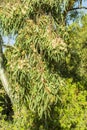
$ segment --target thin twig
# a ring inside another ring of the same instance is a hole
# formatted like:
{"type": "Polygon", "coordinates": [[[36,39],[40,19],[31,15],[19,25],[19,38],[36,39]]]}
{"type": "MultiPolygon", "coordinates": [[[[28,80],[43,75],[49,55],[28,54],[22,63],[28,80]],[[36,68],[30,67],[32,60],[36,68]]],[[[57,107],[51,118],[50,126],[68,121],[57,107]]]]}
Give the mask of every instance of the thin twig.
{"type": "Polygon", "coordinates": [[[16,47],[11,45],[6,44],[2,44],[3,47],[8,48],[12,48],[16,49],[16,47]]]}
{"type": "Polygon", "coordinates": [[[87,9],[87,7],[75,7],[77,8],[72,8],[67,11],[70,11],[82,9],[87,9]]]}

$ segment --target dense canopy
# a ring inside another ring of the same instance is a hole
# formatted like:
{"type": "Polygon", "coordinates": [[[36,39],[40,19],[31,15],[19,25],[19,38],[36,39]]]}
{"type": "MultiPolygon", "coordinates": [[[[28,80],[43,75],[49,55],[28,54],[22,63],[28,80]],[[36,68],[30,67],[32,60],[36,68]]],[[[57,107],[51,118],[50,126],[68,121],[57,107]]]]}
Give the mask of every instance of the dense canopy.
{"type": "Polygon", "coordinates": [[[0,11],[0,30],[1,34],[0,43],[0,102],[0,129],[17,130],[59,130],[86,130],[87,126],[87,55],[86,57],[87,49],[87,17],[86,13],[82,14],[87,7],[82,4],[86,1],[78,0],[16,0],[1,0],[0,11]],[[16,37],[14,46],[11,43],[5,44],[2,40],[3,36],[16,37]],[[72,23],[70,25],[70,19],[72,19],[72,23]]]}

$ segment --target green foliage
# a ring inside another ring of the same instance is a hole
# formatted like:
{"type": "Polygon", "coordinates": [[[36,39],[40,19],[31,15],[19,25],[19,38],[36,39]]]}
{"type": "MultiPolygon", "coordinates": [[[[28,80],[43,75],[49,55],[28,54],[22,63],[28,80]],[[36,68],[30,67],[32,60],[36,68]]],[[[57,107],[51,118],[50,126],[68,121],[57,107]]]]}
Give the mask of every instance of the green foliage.
{"type": "Polygon", "coordinates": [[[50,104],[51,105],[59,100],[58,91],[59,87],[63,86],[63,78],[61,81],[61,77],[53,70],[57,67],[52,63],[54,65],[50,65],[51,62],[55,62],[59,66],[65,61],[64,57],[67,51],[67,46],[63,40],[61,39],[63,38],[57,38],[57,35],[53,30],[51,26],[51,21],[50,17],[46,16],[43,15],[39,20],[37,24],[35,24],[32,20],[28,21],[24,29],[21,29],[18,36],[16,40],[15,47],[13,50],[7,50],[6,53],[6,57],[8,58],[7,67],[7,72],[9,69],[10,76],[13,84],[12,85],[13,88],[15,93],[18,93],[19,100],[22,102],[26,102],[27,100],[27,105],[31,111],[32,110],[34,112],[39,114],[40,118],[44,115],[45,116],[49,115],[50,108],[50,104]],[[48,31],[46,33],[46,31],[48,27],[48,31]],[[49,70],[51,68],[52,72],[49,70]],[[22,44],[20,43],[22,40],[22,44]],[[55,82],[55,87],[54,85],[55,82]]]}
{"type": "Polygon", "coordinates": [[[40,15],[45,14],[49,15],[51,14],[54,19],[60,24],[63,24],[65,20],[64,18],[66,17],[65,15],[67,14],[67,10],[73,7],[73,5],[75,1],[76,0],[72,0],[72,2],[69,0],[68,1],[66,0],[63,1],[61,0],[32,0],[33,1],[29,0],[22,1],[20,0],[14,0],[10,1],[6,0],[3,2],[2,3],[1,9],[0,11],[1,25],[3,29],[4,33],[8,33],[8,34],[13,32],[16,33],[25,25],[26,20],[31,19],[32,19],[36,22],[40,15]]]}
{"type": "MultiPolygon", "coordinates": [[[[87,59],[86,55],[87,49],[86,45],[87,35],[87,17],[85,16],[82,17],[82,24],[80,27],[76,22],[69,26],[66,26],[65,22],[67,16],[68,10],[72,8],[76,0],[69,1],[65,0],[64,1],[60,0],[31,0],[33,1],[27,0],[23,1],[15,0],[11,1],[7,0],[2,2],[2,5],[0,9],[0,15],[2,34],[7,34],[9,35],[13,33],[17,35],[15,43],[13,47],[8,48],[4,51],[4,55],[6,59],[5,68],[8,74],[9,82],[12,89],[12,93],[14,98],[14,103],[9,112],[13,120],[8,119],[9,115],[5,111],[9,109],[10,104],[6,110],[5,103],[9,104],[6,96],[2,93],[0,97],[0,119],[0,129],[17,130],[63,130],[86,130],[87,126],[87,87],[87,59]],[[2,113],[4,109],[4,116],[2,113]],[[6,100],[6,102],[3,101],[6,100]]],[[[2,90],[1,86],[0,90],[2,90]]]]}
{"type": "MultiPolygon", "coordinates": [[[[69,37],[70,37],[68,41],[69,46],[68,47],[71,54],[72,55],[68,55],[72,58],[72,63],[73,62],[71,65],[73,65],[77,75],[78,75],[79,78],[79,75],[82,79],[83,81],[83,78],[86,82],[87,78],[86,75],[87,71],[86,67],[87,63],[86,60],[87,62],[86,57],[87,47],[86,43],[87,39],[87,34],[86,36],[87,32],[87,28],[86,30],[87,26],[86,28],[87,20],[87,16],[84,16],[81,21],[82,23],[81,27],[77,24],[75,24],[75,23],[70,26],[69,29],[69,35],[70,33],[69,37]]],[[[71,62],[71,61],[67,61],[70,62],[71,62]]],[[[70,67],[73,68],[72,66],[70,67]]]]}
{"type": "Polygon", "coordinates": [[[58,107],[59,115],[59,121],[61,125],[61,128],[65,130],[66,128],[66,130],[70,129],[69,130],[73,129],[77,130],[78,129],[85,130],[87,126],[86,119],[87,121],[87,103],[86,99],[87,95],[87,91],[83,89],[82,90],[83,86],[82,85],[78,83],[74,83],[73,85],[73,83],[70,79],[69,81],[68,79],[67,86],[64,87],[66,88],[61,88],[60,93],[62,95],[61,100],[62,98],[62,105],[61,105],[59,109],[58,107]]]}

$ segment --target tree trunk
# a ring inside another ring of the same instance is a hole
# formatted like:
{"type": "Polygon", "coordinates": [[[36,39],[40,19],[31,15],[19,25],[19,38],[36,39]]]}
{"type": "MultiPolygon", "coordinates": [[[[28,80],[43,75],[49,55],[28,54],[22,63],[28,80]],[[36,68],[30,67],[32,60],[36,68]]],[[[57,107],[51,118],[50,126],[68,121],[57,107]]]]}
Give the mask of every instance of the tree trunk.
{"type": "Polygon", "coordinates": [[[1,38],[0,40],[0,79],[6,93],[9,97],[12,103],[13,103],[13,96],[11,88],[9,84],[8,79],[6,75],[6,74],[3,64],[3,56],[2,45],[1,38]]]}

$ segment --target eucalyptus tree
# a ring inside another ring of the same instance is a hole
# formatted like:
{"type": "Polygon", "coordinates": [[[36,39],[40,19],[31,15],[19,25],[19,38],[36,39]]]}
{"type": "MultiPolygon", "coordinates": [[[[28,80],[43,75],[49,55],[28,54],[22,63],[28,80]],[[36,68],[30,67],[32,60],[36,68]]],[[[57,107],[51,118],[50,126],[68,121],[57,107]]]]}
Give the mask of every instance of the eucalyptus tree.
{"type": "MultiPolygon", "coordinates": [[[[37,122],[38,121],[37,129],[43,127],[39,125],[43,124],[44,129],[58,129],[71,129],[75,127],[79,129],[82,123],[77,119],[78,115],[82,112],[81,120],[84,124],[84,130],[87,125],[83,118],[87,119],[87,117],[83,115],[86,111],[86,109],[83,110],[84,105],[79,105],[80,101],[79,100],[86,102],[85,100],[86,94],[84,94],[84,97],[82,96],[82,92],[85,93],[82,89],[80,93],[80,90],[82,86],[77,84],[77,80],[80,79],[78,75],[81,74],[78,68],[80,68],[84,61],[82,61],[80,56],[81,50],[80,42],[82,45],[83,39],[78,40],[76,39],[80,37],[77,35],[78,27],[80,31],[82,29],[79,25],[73,24],[68,27],[67,24],[68,13],[72,14],[71,11],[73,11],[74,13],[73,17],[75,18],[76,14],[74,10],[85,8],[87,7],[82,7],[82,1],[80,0],[49,0],[23,0],[25,1],[19,0],[2,0],[0,8],[0,19],[1,25],[2,35],[10,35],[12,34],[17,35],[15,43],[12,47],[8,46],[4,53],[5,58],[6,56],[7,62],[5,66],[5,71],[3,64],[0,62],[2,64],[2,68],[0,68],[1,76],[1,80],[4,88],[6,92],[10,98],[14,106],[15,104],[19,113],[23,113],[19,111],[25,106],[29,112],[31,118],[29,123],[32,122],[31,119],[37,122]],[[69,113],[67,113],[69,105],[72,116],[73,114],[72,118],[77,117],[73,120],[69,116],[70,120],[69,122],[68,119],[69,113]],[[74,6],[77,1],[79,4],[78,8],[74,6]],[[75,103],[75,109],[70,107],[75,103]],[[76,109],[77,113],[76,116],[74,115],[76,109]],[[77,96],[75,101],[73,96],[77,96]],[[65,116],[63,118],[62,112],[65,116]],[[50,122],[54,124],[51,126],[50,122]],[[70,89],[70,96],[69,93],[69,87],[70,89]],[[70,99],[68,101],[68,95],[70,99]],[[73,99],[71,103],[70,102],[71,99],[73,99]],[[51,119],[51,118],[53,118],[53,123],[51,119]],[[78,41],[78,45],[76,44],[78,41]]],[[[0,57],[3,61],[2,54],[2,45],[0,43],[1,53],[0,57]]],[[[84,44],[86,40],[86,35],[85,37],[84,44]]]]}

